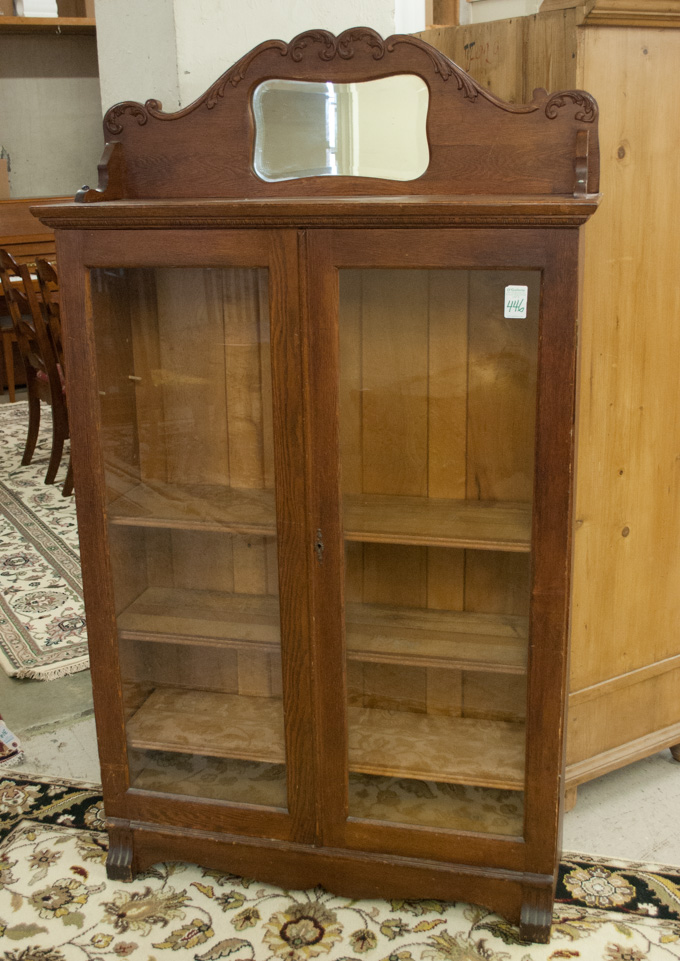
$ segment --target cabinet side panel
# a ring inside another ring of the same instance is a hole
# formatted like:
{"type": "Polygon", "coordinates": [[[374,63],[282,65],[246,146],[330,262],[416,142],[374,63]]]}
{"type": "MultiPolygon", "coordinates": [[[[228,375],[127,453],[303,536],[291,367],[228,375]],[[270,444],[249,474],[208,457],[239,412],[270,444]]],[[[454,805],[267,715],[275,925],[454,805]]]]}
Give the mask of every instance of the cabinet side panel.
{"type": "MultiPolygon", "coordinates": [[[[584,27],[583,78],[599,101],[603,123],[603,203],[585,232],[582,366],[574,576],[572,690],[576,691],[677,654],[680,649],[680,543],[678,357],[680,353],[680,288],[677,282],[677,225],[680,219],[680,170],[677,152],[677,124],[673,121],[679,93],[680,31],[632,27],[584,27]]],[[[636,698],[639,716],[655,717],[660,691],[653,683],[646,688],[649,698],[636,698]]],[[[628,723],[621,714],[615,722],[624,741],[628,723]]],[[[597,753],[607,741],[609,725],[603,725],[601,744],[590,744],[597,753]]],[[[675,700],[675,719],[680,721],[680,700],[675,700]]]]}

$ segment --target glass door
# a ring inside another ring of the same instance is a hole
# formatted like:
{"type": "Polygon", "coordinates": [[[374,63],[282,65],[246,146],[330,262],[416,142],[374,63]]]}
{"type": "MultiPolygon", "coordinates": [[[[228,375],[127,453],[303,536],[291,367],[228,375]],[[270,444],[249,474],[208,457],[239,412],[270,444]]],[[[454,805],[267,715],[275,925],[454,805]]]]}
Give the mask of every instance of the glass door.
{"type": "MultiPolygon", "coordinates": [[[[559,788],[560,743],[559,706],[565,674],[566,577],[569,537],[569,453],[573,403],[567,368],[565,399],[552,390],[573,341],[573,327],[559,324],[560,305],[545,283],[560,270],[552,245],[520,231],[465,230],[320,232],[311,246],[309,332],[318,357],[331,358],[339,373],[332,387],[312,373],[315,434],[328,445],[336,420],[338,495],[331,505],[319,486],[315,508],[328,549],[316,567],[318,647],[331,680],[324,689],[327,751],[324,836],[330,843],[444,859],[469,858],[510,867],[521,864],[523,844],[536,840],[537,810],[554,811],[559,788]],[[547,306],[556,322],[551,328],[542,321],[547,306]]],[[[540,843],[556,844],[553,822],[540,843]]]]}
{"type": "Polygon", "coordinates": [[[349,816],[414,825],[512,835],[522,834],[532,496],[540,271],[344,269],[339,270],[340,414],[340,455],[344,549],[349,791],[349,816]],[[505,290],[512,286],[524,287],[525,316],[508,318],[504,310],[505,290]]]}
{"type": "MultiPolygon", "coordinates": [[[[99,266],[90,268],[90,288],[95,339],[108,536],[130,787],[135,790],[289,811],[289,780],[282,665],[287,643],[290,664],[305,663],[305,617],[291,617],[292,598],[282,601],[280,587],[281,518],[276,498],[291,499],[285,485],[301,488],[295,444],[275,445],[300,416],[295,398],[300,366],[291,353],[298,341],[286,290],[296,290],[296,275],[292,242],[285,245],[273,281],[268,261],[268,234],[237,235],[222,255],[235,266],[99,266]],[[287,361],[284,386],[272,356],[278,347],[287,361]]],[[[285,548],[303,530],[304,502],[294,506],[283,518],[285,548]]],[[[214,243],[205,241],[207,263],[220,259],[214,243]]],[[[191,257],[200,264],[200,250],[193,249],[191,257]]]]}

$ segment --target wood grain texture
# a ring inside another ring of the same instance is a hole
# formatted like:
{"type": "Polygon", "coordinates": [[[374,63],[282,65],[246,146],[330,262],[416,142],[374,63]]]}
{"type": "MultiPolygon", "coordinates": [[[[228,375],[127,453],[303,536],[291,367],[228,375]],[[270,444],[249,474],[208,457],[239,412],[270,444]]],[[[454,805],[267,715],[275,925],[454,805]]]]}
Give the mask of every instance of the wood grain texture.
{"type": "MultiPolygon", "coordinates": [[[[190,831],[137,821],[134,825],[134,848],[140,870],[161,860],[163,850],[171,853],[174,860],[190,860],[194,855],[205,866],[238,872],[244,876],[259,875],[263,881],[302,889],[322,884],[326,890],[356,898],[384,897],[403,898],[424,898],[434,889],[442,898],[485,904],[502,913],[511,921],[519,922],[522,890],[531,885],[545,889],[548,896],[554,885],[554,877],[498,866],[484,867],[465,865],[451,858],[447,865],[436,854],[427,859],[304,846],[286,842],[274,843],[194,829],[190,831]]],[[[508,841],[503,846],[513,848],[508,841]]]]}
{"type": "MultiPolygon", "coordinates": [[[[295,180],[270,183],[258,179],[251,164],[252,117],[248,106],[262,75],[286,79],[343,82],[368,80],[392,72],[420,75],[429,88],[430,107],[428,127],[429,166],[423,175],[410,183],[410,194],[469,193],[524,194],[573,194],[573,135],[575,125],[596,123],[596,105],[579,93],[575,112],[564,98],[552,102],[543,91],[523,107],[500,102],[454,63],[417,38],[397,34],[385,40],[368,28],[355,28],[336,37],[324,30],[310,30],[287,43],[268,40],[231,67],[200,99],[174,114],[164,114],[158,101],[120,103],[109,110],[104,121],[106,139],[123,143],[125,163],[118,183],[110,187],[109,196],[143,198],[174,197],[295,196],[300,190],[295,180]],[[452,149],[451,132],[471,124],[476,126],[475,137],[452,149]],[[205,161],[200,167],[192,166],[192,147],[200,150],[205,161]]],[[[306,178],[315,194],[384,195],[403,193],[402,182],[343,176],[306,178]]],[[[589,173],[596,193],[598,174],[597,144],[589,157],[589,173]]],[[[107,194],[81,191],[79,198],[87,202],[107,198],[107,194]]]]}
{"type": "MultiPolygon", "coordinates": [[[[426,198],[401,194],[395,197],[366,198],[345,196],[274,198],[263,200],[240,199],[142,202],[138,201],[116,200],[105,207],[77,203],[30,206],[31,212],[45,224],[54,228],[94,230],[105,229],[101,218],[103,212],[110,227],[122,230],[147,228],[172,230],[179,244],[182,232],[188,228],[297,227],[441,227],[482,225],[515,227],[519,224],[530,226],[563,226],[584,224],[597,208],[598,194],[585,197],[523,195],[519,196],[463,195],[440,194],[426,198]]],[[[201,259],[189,254],[182,261],[187,264],[201,263],[201,259]]],[[[220,264],[213,255],[209,262],[220,264]]],[[[242,263],[242,257],[230,262],[242,263]]]]}

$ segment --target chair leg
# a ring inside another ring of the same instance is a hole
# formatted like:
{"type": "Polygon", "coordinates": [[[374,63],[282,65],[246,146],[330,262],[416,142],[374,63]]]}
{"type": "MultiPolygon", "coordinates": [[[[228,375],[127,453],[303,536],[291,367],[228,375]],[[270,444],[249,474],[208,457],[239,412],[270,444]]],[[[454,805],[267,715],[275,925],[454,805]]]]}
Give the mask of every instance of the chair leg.
{"type": "Polygon", "coordinates": [[[8,384],[9,402],[15,403],[15,380],[13,350],[13,337],[4,335],[3,338],[4,362],[8,384]]]}
{"type": "Polygon", "coordinates": [[[53,484],[61,461],[66,434],[56,416],[53,407],[53,427],[52,446],[50,458],[44,484],[53,484]]]}
{"type": "Polygon", "coordinates": [[[36,445],[38,437],[40,422],[40,401],[37,396],[33,395],[29,389],[28,405],[29,407],[29,422],[27,438],[23,456],[21,462],[23,466],[30,464],[36,445]]]}
{"type": "Polygon", "coordinates": [[[69,457],[69,461],[68,468],[66,478],[62,490],[62,496],[70,496],[73,492],[74,483],[73,482],[73,473],[72,462],[69,457]]]}

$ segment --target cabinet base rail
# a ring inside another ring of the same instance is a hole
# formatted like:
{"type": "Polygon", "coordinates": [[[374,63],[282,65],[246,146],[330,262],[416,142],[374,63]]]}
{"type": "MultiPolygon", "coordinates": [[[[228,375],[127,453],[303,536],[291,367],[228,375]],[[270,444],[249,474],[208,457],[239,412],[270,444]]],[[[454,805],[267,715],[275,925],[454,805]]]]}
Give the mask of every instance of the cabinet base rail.
{"type": "Polygon", "coordinates": [[[110,818],[107,822],[110,844],[106,868],[109,879],[129,881],[152,864],[167,860],[179,860],[254,878],[262,882],[283,886],[287,890],[312,888],[319,885],[337,895],[358,898],[422,898],[475,903],[496,911],[518,926],[522,939],[545,943],[549,941],[556,876],[544,874],[415,859],[392,854],[378,854],[224,834],[110,818]]]}

